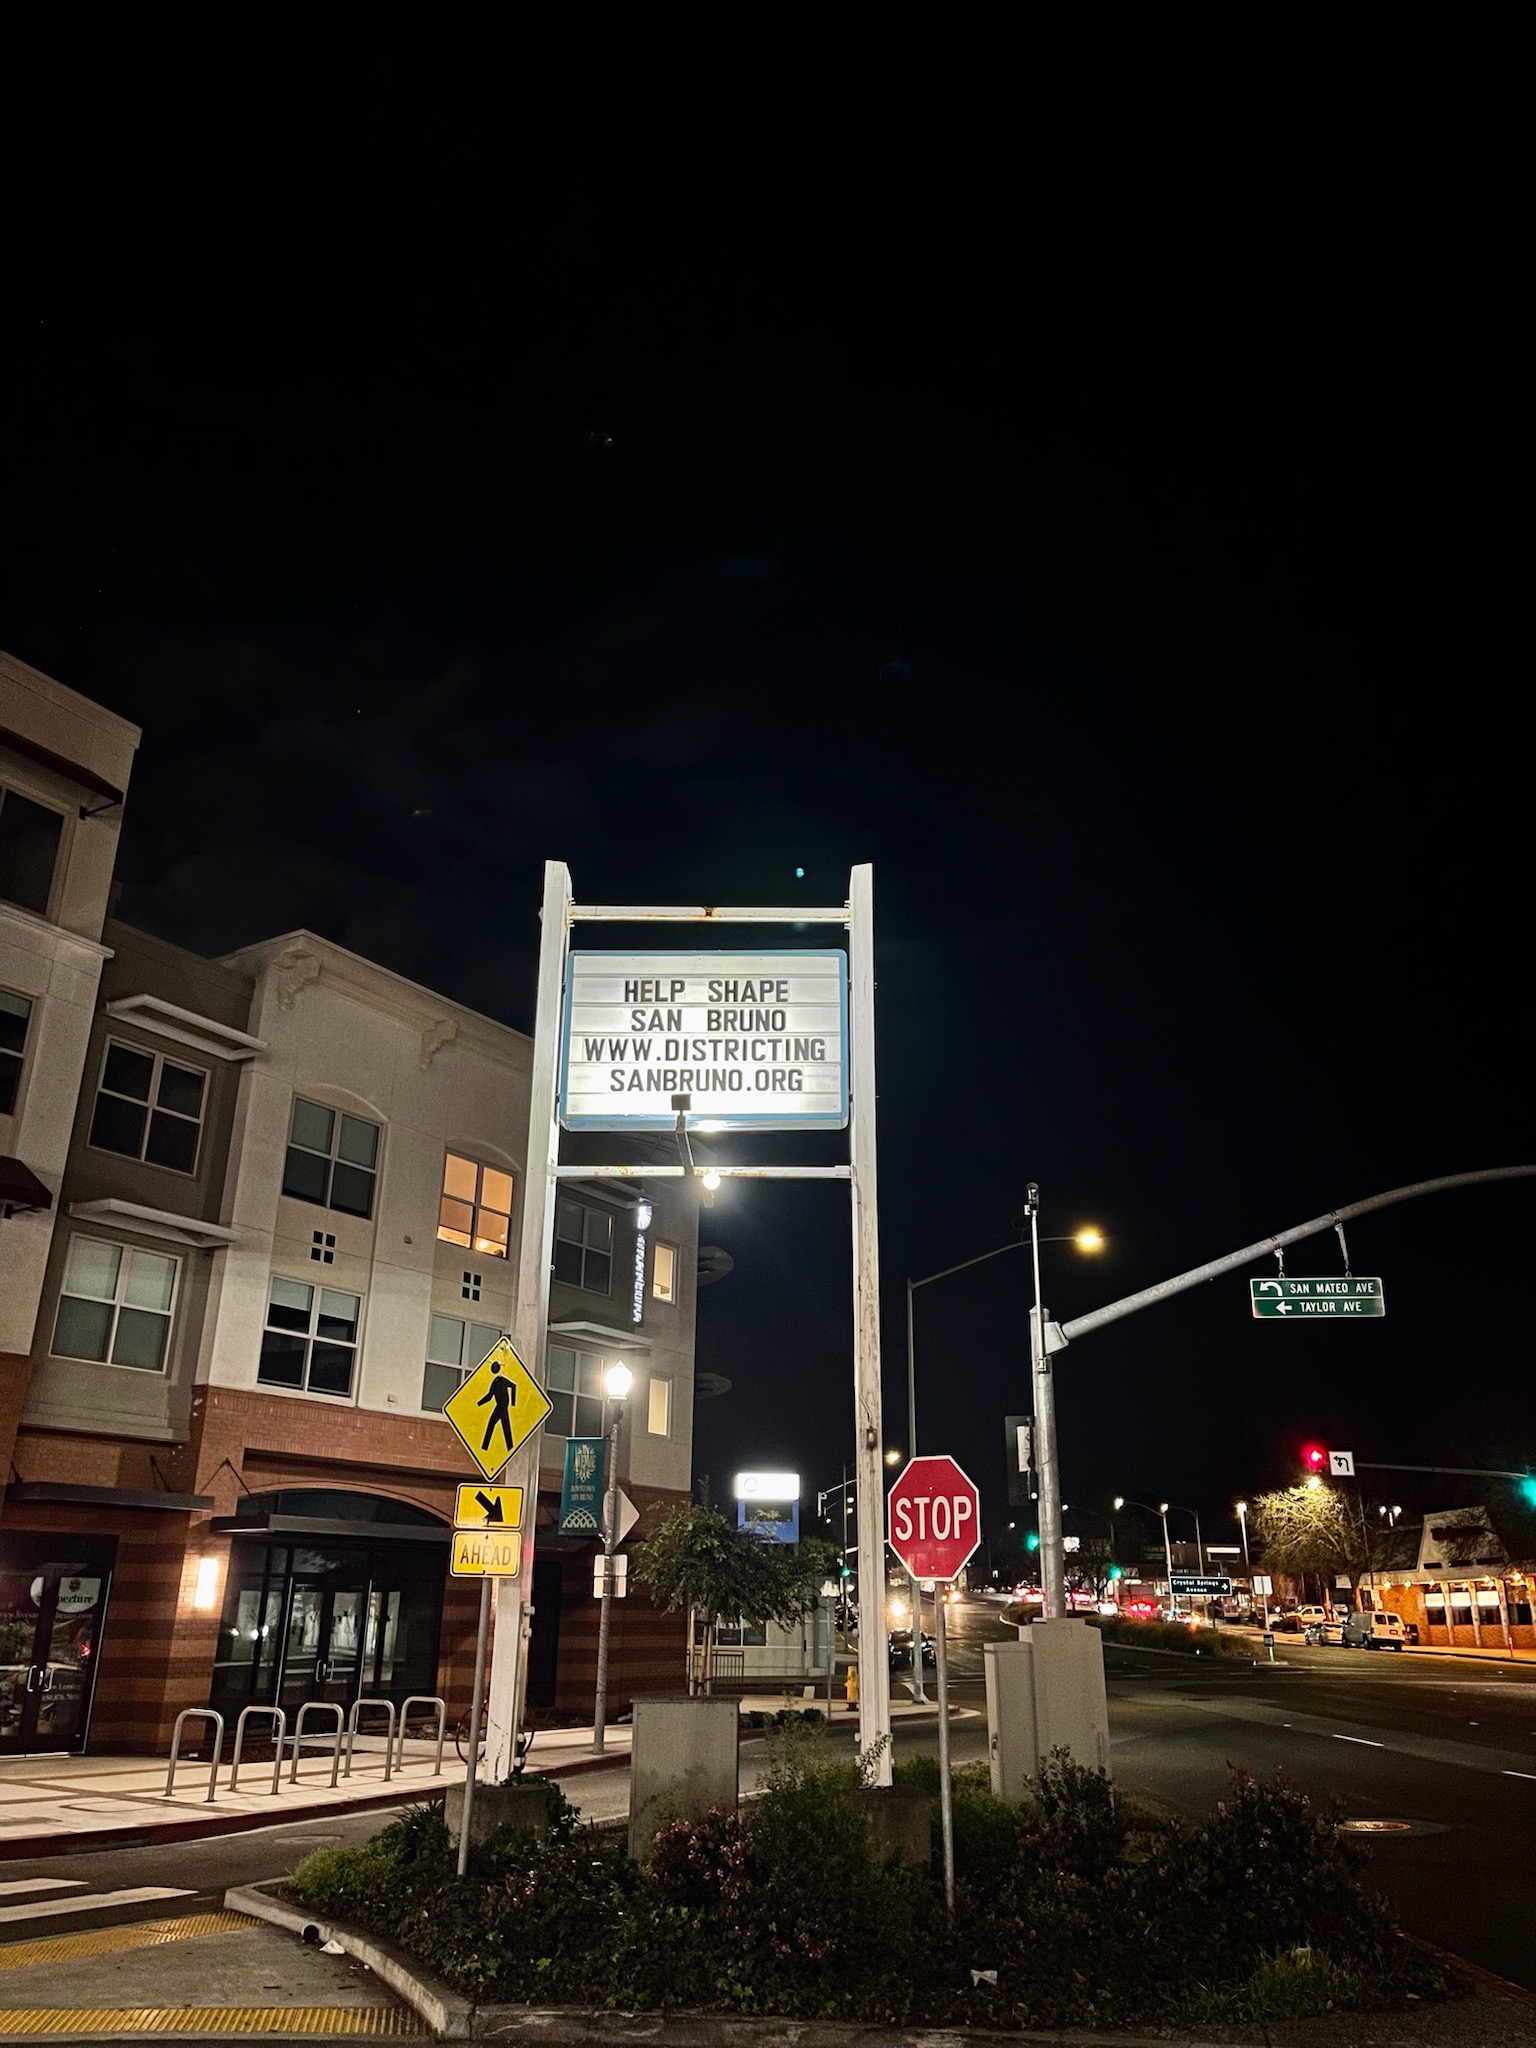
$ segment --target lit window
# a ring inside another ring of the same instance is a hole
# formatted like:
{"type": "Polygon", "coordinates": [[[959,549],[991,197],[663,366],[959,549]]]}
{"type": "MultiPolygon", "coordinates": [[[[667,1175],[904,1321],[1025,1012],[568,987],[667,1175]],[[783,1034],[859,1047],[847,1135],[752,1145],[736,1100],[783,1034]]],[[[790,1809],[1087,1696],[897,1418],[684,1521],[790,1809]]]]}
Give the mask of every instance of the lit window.
{"type": "Polygon", "coordinates": [[[271,1281],[268,1310],[257,1374],[260,1383],[344,1398],[352,1391],[361,1307],[360,1296],[274,1277],[271,1281]]]}
{"type": "Polygon", "coordinates": [[[0,988],[0,1115],[8,1115],[13,1111],[17,1100],[32,1004],[28,998],[0,988]]]}
{"type": "Polygon", "coordinates": [[[671,1304],[676,1302],[677,1264],[677,1250],[673,1246],[658,1242],[655,1247],[652,1288],[653,1297],[660,1302],[671,1304]]]}
{"type": "Polygon", "coordinates": [[[70,1245],[52,1347],[54,1355],[159,1372],[164,1370],[178,1270],[177,1259],[105,1241],[76,1235],[70,1245]]]}
{"type": "Polygon", "coordinates": [[[474,1369],[497,1344],[502,1334],[496,1327],[466,1322],[457,1318],[435,1313],[431,1314],[421,1404],[425,1411],[440,1412],[469,1372],[474,1369]]]}
{"type": "Polygon", "coordinates": [[[588,1291],[606,1295],[610,1292],[613,1239],[612,1213],[564,1198],[557,1202],[557,1222],[553,1269],[556,1280],[588,1291]]]}
{"type": "Polygon", "coordinates": [[[450,1153],[446,1157],[437,1236],[441,1240],[490,1256],[507,1257],[514,1188],[511,1174],[450,1153]]]}
{"type": "Polygon", "coordinates": [[[88,1139],[91,1146],[189,1175],[196,1169],[208,1074],[204,1071],[130,1044],[108,1041],[88,1139]]]}
{"type": "Polygon", "coordinates": [[[600,1436],[604,1428],[603,1362],[599,1357],[552,1344],[548,1352],[548,1375],[546,1391],[553,1407],[545,1425],[546,1433],[566,1437],[600,1436]]]}
{"type": "Polygon", "coordinates": [[[35,802],[12,789],[0,788],[0,898],[46,918],[62,836],[63,814],[35,802]]]}
{"type": "Polygon", "coordinates": [[[374,1200],[380,1130],[374,1123],[295,1097],[282,1189],[285,1195],[367,1219],[371,1218],[374,1200]]]}
{"type": "Polygon", "coordinates": [[[670,1408],[672,1384],[669,1379],[652,1377],[649,1382],[647,1421],[647,1433],[666,1438],[670,1433],[670,1408]]]}

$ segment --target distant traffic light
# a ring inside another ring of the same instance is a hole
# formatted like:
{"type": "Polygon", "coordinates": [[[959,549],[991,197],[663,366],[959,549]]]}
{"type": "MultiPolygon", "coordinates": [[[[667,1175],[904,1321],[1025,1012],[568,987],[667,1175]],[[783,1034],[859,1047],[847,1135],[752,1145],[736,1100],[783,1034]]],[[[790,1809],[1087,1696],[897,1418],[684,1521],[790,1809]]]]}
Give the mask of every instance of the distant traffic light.
{"type": "Polygon", "coordinates": [[[1527,1478],[1521,1482],[1520,1491],[1523,1498],[1528,1505],[1536,1506],[1536,1478],[1527,1478]]]}
{"type": "Polygon", "coordinates": [[[1316,1444],[1307,1444],[1302,1447],[1302,1461],[1308,1472],[1321,1472],[1327,1469],[1328,1456],[1326,1448],[1316,1444]]]}
{"type": "Polygon", "coordinates": [[[1033,1552],[1038,1551],[1040,1544],[1039,1534],[1031,1531],[1026,1538],[1026,1547],[1028,1551],[1033,1552]]]}
{"type": "Polygon", "coordinates": [[[1119,1564],[1111,1565],[1108,1576],[1110,1581],[1113,1582],[1120,1580],[1124,1577],[1123,1569],[1119,1564]]]}

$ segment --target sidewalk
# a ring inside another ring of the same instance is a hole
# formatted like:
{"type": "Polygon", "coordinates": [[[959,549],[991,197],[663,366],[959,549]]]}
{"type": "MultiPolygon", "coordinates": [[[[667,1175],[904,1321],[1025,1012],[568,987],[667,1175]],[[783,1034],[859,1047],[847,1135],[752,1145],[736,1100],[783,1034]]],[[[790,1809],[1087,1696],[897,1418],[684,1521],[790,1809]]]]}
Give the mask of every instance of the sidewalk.
{"type": "MultiPolygon", "coordinates": [[[[1420,1644],[1405,1644],[1402,1654],[1487,1662],[1536,1664],[1536,1649],[1505,1648],[1501,1642],[1485,1642],[1481,1647],[1420,1644]]],[[[1245,1624],[1224,1622],[1219,1626],[1222,1635],[1240,1634],[1262,1641],[1262,1629],[1245,1624]]],[[[1305,1646],[1301,1631],[1275,1630],[1276,1651],[1286,1646],[1305,1646]]]]}
{"type": "MultiPolygon", "coordinates": [[[[173,1793],[165,1795],[168,1758],[93,1756],[0,1760],[0,1861],[154,1840],[167,1841],[242,1831],[334,1811],[393,1806],[430,1796],[463,1781],[465,1767],[450,1741],[444,1752],[442,1773],[435,1772],[436,1744],[407,1739],[403,1763],[385,1783],[382,1738],[358,1738],[352,1775],[330,1788],[330,1748],[305,1749],[296,1783],[290,1782],[291,1758],[285,1758],[278,1793],[272,1794],[272,1761],[242,1761],[238,1790],[229,1791],[230,1764],[219,1764],[216,1800],[208,1801],[209,1760],[180,1762],[173,1793]]],[[[627,1768],[631,1730],[621,1727],[607,1730],[605,1756],[591,1756],[592,1729],[555,1730],[534,1737],[530,1763],[556,1779],[592,1770],[627,1768]]]]}

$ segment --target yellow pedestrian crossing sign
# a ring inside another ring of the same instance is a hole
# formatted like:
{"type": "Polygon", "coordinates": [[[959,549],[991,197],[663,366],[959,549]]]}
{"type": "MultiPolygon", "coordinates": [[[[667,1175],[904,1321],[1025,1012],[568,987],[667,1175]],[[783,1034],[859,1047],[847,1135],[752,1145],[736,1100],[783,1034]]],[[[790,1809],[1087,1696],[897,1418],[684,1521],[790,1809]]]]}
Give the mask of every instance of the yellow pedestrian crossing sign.
{"type": "Polygon", "coordinates": [[[550,1413],[552,1406],[508,1341],[503,1337],[450,1397],[442,1411],[487,1479],[493,1478],[550,1413]]]}
{"type": "Polygon", "coordinates": [[[470,1483],[457,1486],[454,1522],[456,1529],[489,1528],[511,1530],[520,1529],[522,1519],[523,1487],[484,1485],[470,1483]]]}
{"type": "Polygon", "coordinates": [[[450,1567],[451,1575],[505,1578],[517,1577],[520,1568],[523,1537],[518,1531],[507,1532],[491,1529],[466,1529],[454,1531],[450,1567]]]}

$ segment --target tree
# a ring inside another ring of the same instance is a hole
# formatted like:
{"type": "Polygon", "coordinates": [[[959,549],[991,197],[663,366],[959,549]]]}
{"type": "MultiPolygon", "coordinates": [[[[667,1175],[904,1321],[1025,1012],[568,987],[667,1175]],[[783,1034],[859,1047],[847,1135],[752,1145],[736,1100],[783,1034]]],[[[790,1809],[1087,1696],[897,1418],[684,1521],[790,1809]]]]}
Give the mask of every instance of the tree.
{"type": "Polygon", "coordinates": [[[1365,1565],[1362,1536],[1358,1521],[1340,1492],[1325,1485],[1304,1485],[1257,1496],[1253,1506],[1252,1530],[1260,1560],[1268,1569],[1300,1577],[1309,1572],[1323,1576],[1326,1585],[1335,1573],[1347,1570],[1357,1574],[1365,1565]]]}
{"type": "Polygon", "coordinates": [[[650,1588],[654,1604],[669,1612],[684,1608],[689,1614],[689,1673],[692,1686],[694,1615],[704,1617],[706,1640],[704,1683],[707,1689],[712,1673],[715,1626],[721,1618],[761,1626],[772,1621],[789,1627],[802,1617],[835,1556],[832,1545],[810,1537],[796,1546],[778,1545],[749,1530],[738,1530],[720,1513],[706,1506],[688,1505],[671,1510],[632,1555],[632,1574],[650,1588]]]}

